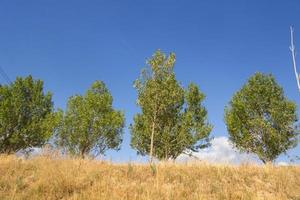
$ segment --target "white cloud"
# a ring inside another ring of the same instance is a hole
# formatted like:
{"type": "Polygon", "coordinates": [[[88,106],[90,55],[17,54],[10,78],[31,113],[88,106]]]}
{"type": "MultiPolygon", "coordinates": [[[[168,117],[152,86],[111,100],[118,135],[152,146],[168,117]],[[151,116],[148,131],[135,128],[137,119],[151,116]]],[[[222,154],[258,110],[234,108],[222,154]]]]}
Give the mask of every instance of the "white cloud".
{"type": "Polygon", "coordinates": [[[282,166],[288,166],[290,164],[286,162],[281,161],[283,162],[278,162],[277,165],[282,166]]]}
{"type": "Polygon", "coordinates": [[[228,138],[223,136],[224,137],[218,137],[214,138],[211,142],[211,147],[199,151],[199,152],[194,153],[193,152],[193,157],[191,157],[184,155],[179,156],[178,161],[184,161],[195,160],[195,158],[192,158],[195,157],[199,159],[199,160],[206,161],[210,163],[216,163],[235,164],[239,164],[245,162],[258,163],[258,161],[256,157],[252,154],[241,153],[236,150],[230,143],[228,140],[228,138]]]}

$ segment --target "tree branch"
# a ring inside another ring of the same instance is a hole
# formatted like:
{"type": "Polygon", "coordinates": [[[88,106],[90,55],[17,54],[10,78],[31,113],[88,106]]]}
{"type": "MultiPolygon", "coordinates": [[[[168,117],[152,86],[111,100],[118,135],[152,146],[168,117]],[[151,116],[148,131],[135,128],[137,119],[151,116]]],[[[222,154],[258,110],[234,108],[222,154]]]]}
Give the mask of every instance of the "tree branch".
{"type": "Polygon", "coordinates": [[[290,29],[291,35],[291,44],[290,49],[292,56],[294,70],[296,78],[298,90],[300,91],[300,84],[299,75],[297,71],[296,64],[296,56],[294,42],[294,37],[293,35],[294,29],[291,25],[290,29]]]}

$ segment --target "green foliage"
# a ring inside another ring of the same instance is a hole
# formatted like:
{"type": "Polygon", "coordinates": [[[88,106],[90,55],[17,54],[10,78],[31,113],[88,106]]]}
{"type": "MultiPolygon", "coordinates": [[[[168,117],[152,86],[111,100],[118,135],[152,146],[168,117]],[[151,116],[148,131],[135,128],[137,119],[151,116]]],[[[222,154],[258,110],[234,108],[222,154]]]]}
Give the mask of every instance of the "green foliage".
{"type": "Polygon", "coordinates": [[[151,160],[151,140],[153,144],[153,155],[159,159],[174,159],[184,152],[197,151],[199,148],[207,146],[209,141],[209,134],[212,128],[207,122],[207,111],[201,104],[205,97],[203,93],[200,92],[198,87],[194,84],[190,84],[186,90],[177,82],[173,68],[175,63],[175,56],[172,52],[168,57],[160,51],[156,51],[152,58],[147,63],[148,67],[143,70],[140,78],[136,80],[134,86],[138,92],[137,104],[141,109],[141,113],[134,115],[134,122],[130,127],[132,136],[131,145],[141,155],[150,154],[151,160]]]}
{"type": "Polygon", "coordinates": [[[297,120],[296,108],[296,104],[288,100],[284,95],[283,89],[278,85],[272,75],[266,75],[259,73],[257,73],[248,80],[248,82],[233,97],[225,111],[225,119],[228,131],[230,135],[230,139],[237,148],[244,152],[249,152],[257,154],[258,156],[264,163],[271,162],[275,159],[282,153],[295,146],[298,142],[297,135],[299,133],[294,125],[297,120]]]}
{"type": "Polygon", "coordinates": [[[70,153],[74,155],[79,155],[83,157],[88,154],[103,154],[108,148],[119,150],[119,147],[122,141],[122,136],[124,124],[124,116],[122,112],[113,109],[112,106],[113,98],[103,82],[99,81],[95,81],[84,96],[76,95],[69,98],[66,111],[63,116],[63,120],[57,135],[57,141],[58,145],[63,147],[70,153]]]}
{"type": "Polygon", "coordinates": [[[29,149],[33,147],[40,147],[46,143],[54,131],[57,123],[57,115],[53,111],[53,104],[51,100],[52,96],[49,92],[44,95],[43,88],[43,81],[39,80],[35,80],[30,76],[23,78],[16,78],[15,82],[14,82],[9,85],[4,85],[0,86],[0,153],[13,153],[22,150],[29,149]]]}

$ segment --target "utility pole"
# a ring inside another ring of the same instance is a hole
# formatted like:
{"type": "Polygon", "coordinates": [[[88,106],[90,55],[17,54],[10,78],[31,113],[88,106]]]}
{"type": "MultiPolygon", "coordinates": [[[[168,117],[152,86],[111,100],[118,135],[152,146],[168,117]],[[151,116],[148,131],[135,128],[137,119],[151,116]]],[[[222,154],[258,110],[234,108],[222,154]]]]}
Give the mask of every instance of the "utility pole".
{"type": "Polygon", "coordinates": [[[299,91],[300,93],[300,82],[299,78],[300,79],[299,75],[297,71],[296,62],[296,55],[294,43],[294,37],[293,32],[294,34],[294,29],[291,25],[290,29],[291,39],[291,43],[290,50],[292,55],[292,59],[293,63],[294,71],[296,77],[297,85],[299,91]]]}

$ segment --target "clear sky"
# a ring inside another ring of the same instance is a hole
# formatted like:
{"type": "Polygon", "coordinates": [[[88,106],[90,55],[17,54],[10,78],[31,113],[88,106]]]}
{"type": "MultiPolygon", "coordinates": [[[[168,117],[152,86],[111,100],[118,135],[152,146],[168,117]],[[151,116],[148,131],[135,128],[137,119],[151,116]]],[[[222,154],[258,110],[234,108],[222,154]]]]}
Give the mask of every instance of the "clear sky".
{"type": "MultiPolygon", "coordinates": [[[[151,56],[157,48],[167,53],[175,51],[177,59],[175,70],[178,80],[185,86],[191,82],[195,82],[206,95],[205,105],[208,110],[209,121],[214,125],[212,137],[228,136],[223,119],[224,107],[229,101],[234,92],[238,90],[252,74],[258,71],[273,74],[278,82],[284,89],[287,96],[300,105],[300,94],[297,90],[289,48],[289,26],[294,24],[296,36],[296,47],[300,48],[300,1],[296,0],[282,1],[271,0],[267,1],[261,0],[236,0],[218,1],[214,0],[198,1],[180,0],[176,1],[156,0],[141,1],[137,0],[109,0],[105,1],[49,0],[0,0],[0,64],[12,81],[17,76],[24,76],[32,74],[34,78],[44,80],[45,88],[53,93],[54,107],[65,108],[68,97],[75,94],[83,94],[93,81],[100,80],[104,81],[114,97],[114,106],[124,111],[126,116],[126,125],[123,143],[119,152],[108,151],[107,157],[117,161],[137,160],[135,151],[130,148],[130,135],[128,129],[134,115],[139,109],[135,106],[136,92],[132,86],[147,58],[151,56]]],[[[300,155],[300,145],[289,153],[292,155],[300,155]]],[[[282,156],[278,161],[286,159],[282,156]]]]}

